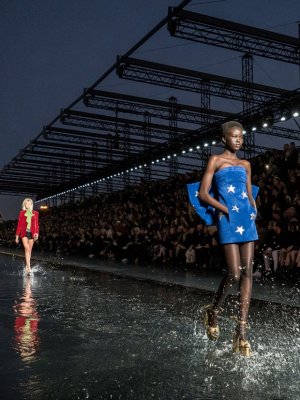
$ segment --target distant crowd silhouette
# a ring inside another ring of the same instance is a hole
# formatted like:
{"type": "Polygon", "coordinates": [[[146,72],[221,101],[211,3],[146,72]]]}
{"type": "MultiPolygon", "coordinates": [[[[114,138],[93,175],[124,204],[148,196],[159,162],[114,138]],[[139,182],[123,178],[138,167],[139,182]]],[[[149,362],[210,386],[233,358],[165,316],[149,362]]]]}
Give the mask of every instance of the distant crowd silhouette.
{"type": "MultiPolygon", "coordinates": [[[[217,228],[213,226],[206,226],[189,206],[186,188],[186,183],[201,180],[201,171],[194,171],[184,175],[180,174],[163,181],[143,181],[130,189],[92,197],[80,202],[63,204],[40,213],[40,234],[36,249],[41,251],[58,255],[73,255],[94,258],[104,258],[124,263],[168,265],[179,267],[194,268],[200,271],[225,268],[218,240],[217,228]]],[[[299,155],[294,143],[284,145],[283,150],[272,149],[251,159],[252,173],[252,182],[260,188],[257,200],[258,215],[256,220],[259,237],[255,247],[254,275],[262,276],[270,274],[300,276],[300,230],[299,226],[300,204],[299,186],[300,176],[299,155]]],[[[1,245],[13,247],[16,221],[8,221],[1,224],[0,233],[1,245]]]]}

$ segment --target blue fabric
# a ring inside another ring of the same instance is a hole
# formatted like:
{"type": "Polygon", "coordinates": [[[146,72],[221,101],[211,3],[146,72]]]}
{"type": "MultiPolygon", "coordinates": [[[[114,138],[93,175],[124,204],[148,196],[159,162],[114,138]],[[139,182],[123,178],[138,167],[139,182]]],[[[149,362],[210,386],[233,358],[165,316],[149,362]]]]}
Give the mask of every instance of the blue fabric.
{"type": "MultiPolygon", "coordinates": [[[[201,183],[199,182],[194,182],[196,183],[187,184],[187,188],[188,192],[189,200],[194,209],[201,219],[208,225],[213,225],[215,221],[215,209],[211,206],[201,201],[198,196],[198,193],[200,189],[201,183]]],[[[210,191],[210,195],[214,198],[214,194],[213,191],[210,191]]]]}
{"type": "MultiPolygon", "coordinates": [[[[229,211],[229,215],[225,215],[212,207],[202,202],[197,196],[200,186],[199,182],[188,184],[187,188],[190,202],[201,219],[208,225],[214,224],[218,225],[219,239],[220,244],[243,242],[257,240],[258,238],[255,222],[256,215],[256,211],[249,201],[246,186],[247,178],[246,169],[241,166],[229,166],[217,171],[214,176],[213,185],[210,193],[214,198],[214,191],[219,201],[227,207],[229,211]]],[[[254,199],[256,199],[259,187],[252,185],[252,194],[254,199]]]]}

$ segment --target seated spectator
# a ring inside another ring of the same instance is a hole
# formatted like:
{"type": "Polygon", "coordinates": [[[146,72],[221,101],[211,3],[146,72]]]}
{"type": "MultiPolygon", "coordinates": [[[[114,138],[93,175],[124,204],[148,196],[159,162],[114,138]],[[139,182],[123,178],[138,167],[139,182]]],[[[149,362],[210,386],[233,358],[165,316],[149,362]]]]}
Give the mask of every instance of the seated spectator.
{"type": "Polygon", "coordinates": [[[286,164],[288,169],[294,169],[297,167],[298,163],[298,151],[296,147],[294,142],[291,142],[289,146],[289,150],[287,155],[286,164]]]}
{"type": "MultiPolygon", "coordinates": [[[[48,211],[40,215],[41,234],[37,246],[41,251],[62,255],[79,255],[92,258],[105,258],[117,261],[143,263],[154,262],[160,265],[168,263],[176,266],[195,265],[199,268],[218,268],[218,262],[222,257],[218,252],[216,229],[203,225],[198,216],[188,210],[188,202],[185,183],[201,180],[200,171],[193,171],[185,175],[179,174],[164,181],[142,181],[138,184],[122,191],[94,196],[84,200],[74,201],[55,207],[50,207],[48,211]]],[[[298,235],[300,231],[296,224],[294,229],[292,224],[299,220],[300,210],[300,197],[299,193],[300,171],[296,156],[297,151],[292,143],[284,146],[284,150],[271,150],[251,160],[253,168],[253,183],[259,186],[260,190],[257,198],[259,239],[255,245],[255,268],[259,268],[263,271],[270,269],[274,271],[291,266],[296,266],[300,263],[298,235]]],[[[10,221],[0,231],[0,238],[2,245],[13,246],[14,221],[10,221]]]]}
{"type": "Polygon", "coordinates": [[[287,228],[282,237],[283,237],[282,244],[280,249],[279,258],[279,266],[282,268],[286,268],[294,266],[296,260],[297,254],[299,250],[300,236],[299,224],[296,218],[292,218],[288,223],[287,228]]]}

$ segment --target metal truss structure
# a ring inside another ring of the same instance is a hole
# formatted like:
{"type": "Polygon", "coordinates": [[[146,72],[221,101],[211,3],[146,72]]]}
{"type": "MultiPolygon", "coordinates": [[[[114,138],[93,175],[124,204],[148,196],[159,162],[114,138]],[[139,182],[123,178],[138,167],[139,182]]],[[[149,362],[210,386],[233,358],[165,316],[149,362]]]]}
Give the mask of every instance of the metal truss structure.
{"type": "Polygon", "coordinates": [[[212,143],[218,147],[220,124],[231,119],[239,120],[247,130],[245,152],[247,158],[268,149],[255,144],[254,133],[287,138],[291,140],[300,140],[299,131],[275,125],[281,119],[283,114],[292,111],[294,107],[300,107],[300,90],[290,91],[253,82],[252,54],[294,64],[299,63],[299,41],[295,38],[183,10],[190,0],[184,0],[179,7],[170,9],[168,16],[136,45],[124,55],[91,87],[84,90],[83,94],[68,107],[62,110],[54,121],[43,128],[42,132],[14,157],[0,172],[0,193],[5,194],[21,194],[33,196],[37,199],[49,199],[56,205],[58,194],[62,201],[73,201],[84,197],[126,188],[132,184],[153,179],[163,179],[178,173],[185,173],[204,167],[211,150],[212,143]],[[242,80],[204,73],[174,66],[132,58],[132,53],[162,27],[166,25],[173,36],[234,50],[244,53],[243,60],[242,80]],[[114,70],[120,78],[171,88],[174,92],[167,102],[150,98],[100,90],[97,86],[114,70]],[[211,108],[211,97],[234,100],[241,105],[239,114],[211,108]],[[177,101],[176,90],[199,93],[199,105],[182,104],[177,101]],[[92,108],[94,112],[86,112],[92,108]]]}
{"type": "MultiPolygon", "coordinates": [[[[154,118],[170,121],[170,111],[171,107],[170,102],[157,100],[125,94],[96,90],[86,90],[83,101],[86,106],[115,112],[134,115],[144,115],[148,113],[154,118]]],[[[177,122],[189,123],[193,123],[199,126],[202,121],[202,115],[207,112],[207,109],[189,105],[176,103],[176,118],[177,122]]],[[[231,113],[218,110],[210,109],[210,122],[218,122],[221,118],[225,118],[231,115],[231,113]]]]}
{"type": "Polygon", "coordinates": [[[258,104],[270,100],[274,97],[278,97],[288,93],[288,90],[273,87],[265,85],[257,84],[236,79],[210,74],[158,63],[127,57],[120,57],[118,61],[118,66],[116,71],[119,77],[134,81],[148,83],[161,86],[193,92],[200,93],[202,86],[209,82],[209,95],[233,100],[242,101],[246,89],[253,91],[253,103],[258,104]]]}
{"type": "Polygon", "coordinates": [[[250,26],[244,25],[238,23],[184,10],[177,10],[170,7],[169,11],[168,28],[172,36],[176,36],[181,38],[233,50],[269,58],[298,65],[300,64],[300,55],[299,38],[289,36],[250,26]]]}

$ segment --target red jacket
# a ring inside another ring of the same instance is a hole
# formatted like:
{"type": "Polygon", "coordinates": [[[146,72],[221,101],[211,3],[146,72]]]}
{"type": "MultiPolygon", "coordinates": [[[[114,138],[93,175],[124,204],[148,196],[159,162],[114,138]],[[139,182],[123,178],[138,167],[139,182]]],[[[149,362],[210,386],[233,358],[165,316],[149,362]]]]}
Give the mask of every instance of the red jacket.
{"type": "MultiPolygon", "coordinates": [[[[19,214],[18,223],[16,230],[16,235],[20,237],[21,238],[25,236],[26,232],[27,225],[26,218],[25,214],[26,210],[21,210],[19,214]]],[[[39,234],[39,212],[34,210],[33,213],[31,221],[31,226],[30,230],[33,237],[35,234],[39,234]]]]}

